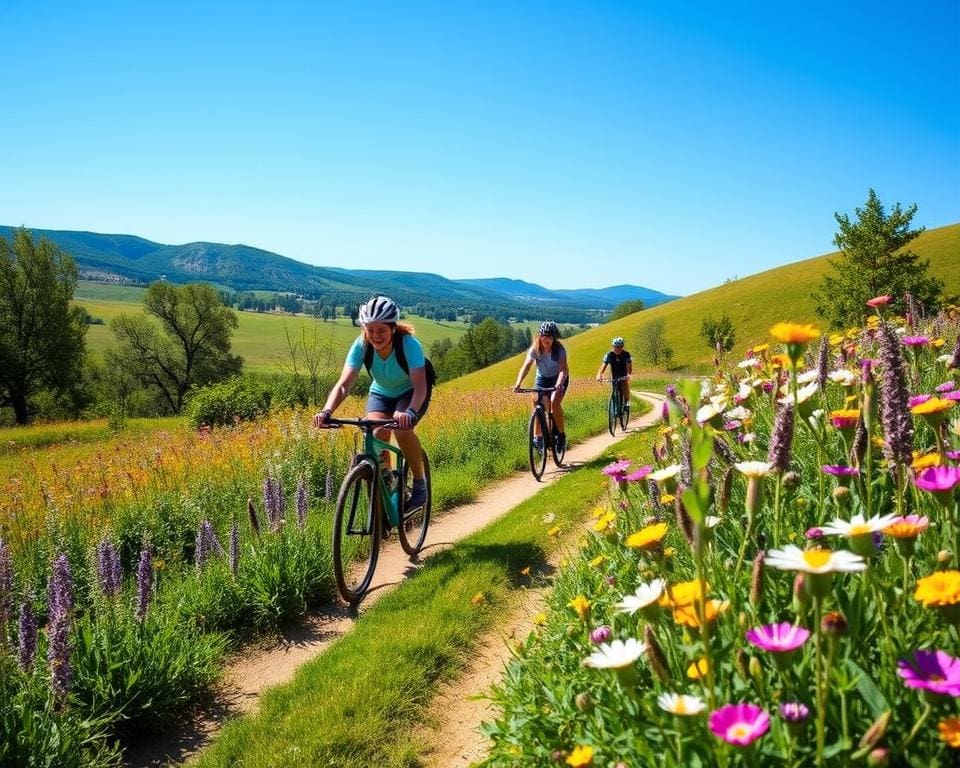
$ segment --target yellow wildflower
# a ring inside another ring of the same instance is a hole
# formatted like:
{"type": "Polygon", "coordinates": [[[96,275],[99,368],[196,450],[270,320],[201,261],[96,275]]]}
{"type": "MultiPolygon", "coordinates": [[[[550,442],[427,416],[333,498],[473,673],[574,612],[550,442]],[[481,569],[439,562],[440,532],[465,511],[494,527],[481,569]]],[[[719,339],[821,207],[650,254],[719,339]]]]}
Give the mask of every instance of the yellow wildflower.
{"type": "Polygon", "coordinates": [[[946,718],[938,723],[938,730],[940,735],[940,739],[953,749],[960,749],[960,717],[952,716],[946,718]]]}
{"type": "Polygon", "coordinates": [[[709,665],[707,659],[704,657],[689,665],[686,671],[687,677],[693,680],[697,680],[705,678],[709,669],[709,665]]]}
{"type": "Polygon", "coordinates": [[[569,607],[573,608],[581,620],[585,619],[590,610],[590,602],[582,595],[578,595],[568,603],[569,607]]]}
{"type": "Polygon", "coordinates": [[[593,764],[593,748],[587,745],[577,745],[567,757],[565,762],[573,768],[586,768],[593,764]]]}
{"type": "Polygon", "coordinates": [[[600,554],[588,562],[590,566],[596,568],[603,564],[606,560],[606,555],[600,554]]]}
{"type": "Polygon", "coordinates": [[[667,523],[654,523],[630,535],[627,539],[626,543],[630,548],[645,550],[651,550],[659,547],[668,530],[667,523]]]}
{"type": "Polygon", "coordinates": [[[815,326],[808,324],[801,324],[789,322],[781,322],[776,324],[769,329],[770,334],[779,342],[785,344],[805,344],[820,336],[820,332],[815,326]]]}
{"type": "Polygon", "coordinates": [[[953,570],[938,571],[917,581],[914,597],[926,607],[946,606],[960,603],[960,571],[953,570]]]}

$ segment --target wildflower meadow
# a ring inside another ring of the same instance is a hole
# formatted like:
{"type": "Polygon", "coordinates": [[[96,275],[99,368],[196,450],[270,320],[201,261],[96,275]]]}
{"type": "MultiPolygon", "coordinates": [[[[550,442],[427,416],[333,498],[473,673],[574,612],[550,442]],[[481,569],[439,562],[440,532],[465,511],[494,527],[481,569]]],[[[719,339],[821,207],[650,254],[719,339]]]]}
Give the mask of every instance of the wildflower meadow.
{"type": "Polygon", "coordinates": [[[960,347],[957,308],[923,319],[912,306],[906,317],[888,317],[888,295],[868,301],[872,314],[866,326],[830,335],[811,325],[777,323],[769,339],[703,381],[684,381],[668,388],[663,427],[651,456],[627,456],[602,470],[610,482],[609,503],[595,510],[588,533],[557,577],[548,607],[493,694],[498,715],[484,726],[494,745],[485,766],[529,765],[619,768],[646,766],[948,766],[960,763],[960,347]]]}

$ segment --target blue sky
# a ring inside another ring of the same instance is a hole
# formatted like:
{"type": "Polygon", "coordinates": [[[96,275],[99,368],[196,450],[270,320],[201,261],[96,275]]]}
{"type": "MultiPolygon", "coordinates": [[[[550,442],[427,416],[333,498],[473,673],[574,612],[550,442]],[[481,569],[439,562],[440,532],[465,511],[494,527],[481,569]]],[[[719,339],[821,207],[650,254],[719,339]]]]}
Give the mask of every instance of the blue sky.
{"type": "Polygon", "coordinates": [[[931,227],[960,221],[960,2],[729,3],[551,2],[210,2],[124,3],[5,0],[0,4],[3,182],[0,186],[0,224],[133,234],[169,244],[200,240],[250,244],[318,265],[433,271],[453,278],[509,276],[563,289],[630,282],[685,295],[742,276],[832,250],[835,210],[852,213],[873,186],[884,203],[919,204],[916,222],[931,227]]]}

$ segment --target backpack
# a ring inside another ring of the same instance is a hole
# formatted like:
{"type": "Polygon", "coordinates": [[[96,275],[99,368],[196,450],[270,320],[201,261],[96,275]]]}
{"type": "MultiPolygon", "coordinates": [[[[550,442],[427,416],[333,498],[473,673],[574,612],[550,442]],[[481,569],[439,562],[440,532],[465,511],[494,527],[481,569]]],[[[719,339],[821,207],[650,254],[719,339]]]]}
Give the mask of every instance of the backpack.
{"type": "MultiPolygon", "coordinates": [[[[397,362],[403,371],[409,375],[409,367],[406,358],[402,339],[402,335],[395,335],[393,348],[397,362]]],[[[430,360],[425,355],[424,360],[425,373],[427,385],[427,394],[425,402],[430,400],[436,380],[436,375],[435,370],[430,360]]],[[[369,342],[364,341],[363,348],[363,364],[368,374],[372,377],[371,368],[375,351],[369,342]]]]}

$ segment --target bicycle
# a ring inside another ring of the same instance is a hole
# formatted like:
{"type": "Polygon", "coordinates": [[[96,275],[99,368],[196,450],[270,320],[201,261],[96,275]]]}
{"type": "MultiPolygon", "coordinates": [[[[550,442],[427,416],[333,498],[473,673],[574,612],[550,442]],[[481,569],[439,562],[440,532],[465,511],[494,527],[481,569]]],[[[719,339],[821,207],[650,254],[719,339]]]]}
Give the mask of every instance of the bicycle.
{"type": "Polygon", "coordinates": [[[428,495],[424,505],[411,509],[405,508],[413,480],[409,465],[400,449],[374,436],[374,429],[384,426],[395,428],[397,423],[392,420],[350,419],[329,418],[327,423],[332,426],[357,426],[364,434],[363,452],[355,455],[352,467],[344,479],[338,493],[334,518],[332,550],[334,570],[338,591],[346,602],[355,603],[363,598],[370,586],[378,559],[380,542],[389,527],[396,528],[401,546],[406,554],[414,558],[422,549],[429,525],[432,497],[429,462],[425,451],[421,449],[428,495]],[[383,450],[395,454],[396,469],[390,470],[380,458],[383,450]],[[359,564],[365,560],[367,564],[361,569],[359,564]]]}
{"type": "Polygon", "coordinates": [[[608,428],[611,436],[615,435],[616,427],[619,420],[622,431],[626,431],[629,419],[630,405],[629,400],[624,400],[620,387],[621,382],[629,379],[629,376],[606,379],[611,382],[612,386],[611,396],[608,402],[608,428]]]}
{"type": "Polygon", "coordinates": [[[536,480],[540,480],[545,470],[547,458],[547,449],[551,451],[555,465],[561,468],[567,445],[558,448],[557,434],[550,409],[543,403],[544,395],[554,392],[556,387],[550,388],[517,388],[516,392],[525,394],[536,393],[537,399],[528,424],[528,440],[529,462],[531,471],[536,480]],[[537,449],[534,443],[535,433],[535,427],[537,424],[543,441],[542,449],[537,449]]]}

